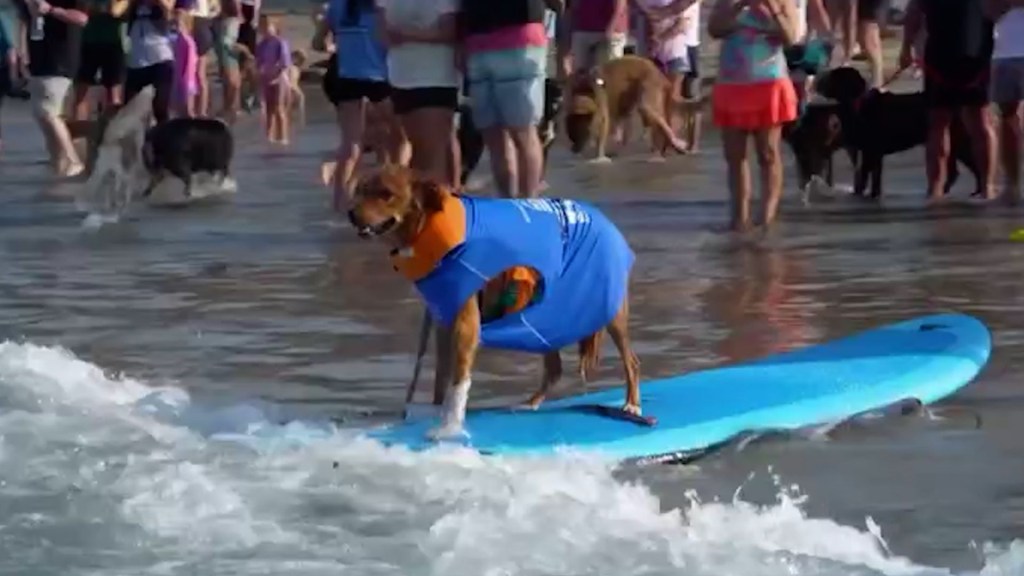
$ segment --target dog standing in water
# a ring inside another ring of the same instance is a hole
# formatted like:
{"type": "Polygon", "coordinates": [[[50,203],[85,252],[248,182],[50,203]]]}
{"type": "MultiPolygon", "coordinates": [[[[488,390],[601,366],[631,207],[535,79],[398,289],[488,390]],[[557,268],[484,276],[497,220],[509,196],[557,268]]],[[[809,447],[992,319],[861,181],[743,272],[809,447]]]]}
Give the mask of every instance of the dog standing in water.
{"type": "Polygon", "coordinates": [[[627,55],[610,61],[592,71],[577,74],[572,81],[571,96],[565,121],[567,134],[574,154],[583,151],[591,141],[596,141],[596,161],[607,161],[607,144],[609,135],[615,133],[619,124],[630,119],[633,113],[637,112],[650,132],[652,149],[664,156],[670,147],[680,154],[687,154],[688,144],[675,135],[668,120],[673,117],[692,113],[692,109],[701,103],[689,102],[673,91],[673,85],[650,59],[627,55]]]}
{"type": "MultiPolygon", "coordinates": [[[[815,82],[816,93],[835,101],[844,141],[859,157],[858,167],[855,172],[854,193],[862,197],[870,185],[870,197],[879,198],[882,194],[883,157],[924,145],[928,134],[928,106],[924,92],[895,93],[870,89],[867,82],[858,70],[847,66],[833,69],[819,76],[815,82]]],[[[948,194],[959,175],[958,161],[966,166],[974,173],[980,186],[981,181],[968,133],[962,121],[958,119],[951,124],[950,135],[951,153],[947,163],[948,177],[944,193],[948,194]]],[[[979,186],[971,196],[980,196],[984,193],[979,186]]]]}
{"type": "Polygon", "coordinates": [[[453,194],[445,185],[419,178],[406,168],[387,166],[358,183],[348,217],[362,238],[378,238],[391,248],[392,266],[416,285],[432,316],[447,329],[439,331],[434,403],[443,403],[441,425],[430,433],[435,440],[461,434],[476,356],[479,346],[543,354],[544,372],[539,388],[526,403],[537,408],[563,374],[559,349],[576,342],[580,348],[580,374],[585,380],[597,367],[603,332],[607,330],[621,355],[626,384],[625,415],[640,415],[639,363],[631,348],[628,330],[628,281],[635,256],[617,228],[596,208],[576,201],[544,199],[522,200],[472,198],[453,194]]]}
{"type": "Polygon", "coordinates": [[[233,135],[226,123],[218,119],[196,118],[176,118],[155,126],[146,132],[141,158],[149,176],[149,182],[142,194],[146,198],[170,175],[184,182],[183,200],[191,198],[195,175],[204,173],[214,179],[217,191],[233,191],[234,183],[230,178],[230,167],[234,150],[233,135]]]}

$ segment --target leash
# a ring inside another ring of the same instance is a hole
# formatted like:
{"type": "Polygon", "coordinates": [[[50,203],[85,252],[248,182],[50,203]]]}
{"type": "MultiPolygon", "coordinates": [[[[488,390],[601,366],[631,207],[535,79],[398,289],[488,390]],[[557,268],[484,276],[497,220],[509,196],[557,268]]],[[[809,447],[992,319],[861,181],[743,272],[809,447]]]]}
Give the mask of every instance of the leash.
{"type": "Polygon", "coordinates": [[[878,92],[880,93],[893,83],[907,70],[913,66],[911,65],[907,66],[902,66],[889,75],[878,88],[870,89],[853,101],[852,105],[854,110],[859,110],[864,101],[873,93],[878,92]]]}
{"type": "Polygon", "coordinates": [[[402,413],[402,418],[407,419],[409,415],[409,406],[414,398],[429,340],[432,326],[432,322],[429,310],[424,310],[424,313],[419,335],[419,344],[412,379],[407,388],[405,400],[405,407],[402,413]]]}

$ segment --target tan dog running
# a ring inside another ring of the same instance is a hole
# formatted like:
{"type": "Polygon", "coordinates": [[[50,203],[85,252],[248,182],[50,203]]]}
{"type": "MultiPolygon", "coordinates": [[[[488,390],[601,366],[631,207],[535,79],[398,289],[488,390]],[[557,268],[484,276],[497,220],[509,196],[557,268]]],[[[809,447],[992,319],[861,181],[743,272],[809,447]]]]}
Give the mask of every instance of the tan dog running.
{"type": "Polygon", "coordinates": [[[683,155],[687,150],[687,143],[675,135],[668,120],[679,115],[691,114],[695,103],[687,101],[673,91],[672,84],[653,62],[645,58],[628,55],[609,61],[590,72],[577,74],[572,82],[572,93],[566,117],[566,131],[573,153],[581,153],[591,141],[596,140],[596,159],[607,160],[607,146],[609,135],[617,132],[620,124],[628,120],[637,112],[650,133],[652,149],[664,156],[670,148],[683,155]]]}
{"type": "Polygon", "coordinates": [[[559,348],[578,342],[581,377],[586,380],[598,364],[603,331],[608,331],[621,356],[626,386],[624,414],[640,415],[639,363],[631,348],[628,330],[628,282],[634,255],[617,229],[596,208],[570,200],[502,200],[457,196],[442,184],[417,177],[407,168],[388,165],[358,183],[348,217],[362,238],[379,238],[391,249],[393,267],[414,283],[435,319],[448,329],[439,329],[434,404],[443,404],[441,426],[430,432],[434,439],[461,434],[475,360],[479,346],[518,350],[542,354],[544,370],[539,389],[527,400],[527,406],[537,408],[563,374],[559,348]]]}

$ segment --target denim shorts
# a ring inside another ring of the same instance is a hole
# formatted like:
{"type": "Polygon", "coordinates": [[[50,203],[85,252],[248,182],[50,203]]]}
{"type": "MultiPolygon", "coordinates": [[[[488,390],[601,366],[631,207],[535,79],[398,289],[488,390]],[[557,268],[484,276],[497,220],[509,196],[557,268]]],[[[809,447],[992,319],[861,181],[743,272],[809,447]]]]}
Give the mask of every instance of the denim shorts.
{"type": "Polygon", "coordinates": [[[481,129],[496,127],[520,128],[534,126],[539,123],[543,115],[544,95],[547,61],[547,47],[528,47],[472,53],[468,56],[467,65],[468,92],[471,99],[474,124],[481,129]]]}
{"type": "Polygon", "coordinates": [[[235,46],[238,42],[241,19],[237,17],[222,17],[214,20],[214,27],[215,47],[218,61],[222,71],[233,71],[239,69],[239,56],[235,46]]]}

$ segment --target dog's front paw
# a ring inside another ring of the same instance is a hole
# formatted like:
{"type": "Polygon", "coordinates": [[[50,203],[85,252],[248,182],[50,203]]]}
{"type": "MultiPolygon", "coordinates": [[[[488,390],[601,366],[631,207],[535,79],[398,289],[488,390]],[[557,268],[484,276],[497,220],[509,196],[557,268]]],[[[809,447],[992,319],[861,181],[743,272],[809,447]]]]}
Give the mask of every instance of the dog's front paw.
{"type": "Polygon", "coordinates": [[[428,439],[435,441],[454,440],[459,439],[468,438],[468,434],[465,430],[461,421],[453,420],[447,420],[439,426],[428,430],[427,435],[428,439]]]}
{"type": "Polygon", "coordinates": [[[598,156],[590,160],[589,163],[594,164],[607,164],[612,162],[611,158],[606,155],[601,155],[603,156],[598,156]]]}
{"type": "Polygon", "coordinates": [[[642,412],[641,407],[637,404],[627,403],[623,405],[622,411],[626,413],[630,414],[634,416],[642,416],[642,412]]]}

